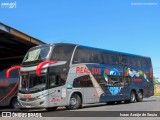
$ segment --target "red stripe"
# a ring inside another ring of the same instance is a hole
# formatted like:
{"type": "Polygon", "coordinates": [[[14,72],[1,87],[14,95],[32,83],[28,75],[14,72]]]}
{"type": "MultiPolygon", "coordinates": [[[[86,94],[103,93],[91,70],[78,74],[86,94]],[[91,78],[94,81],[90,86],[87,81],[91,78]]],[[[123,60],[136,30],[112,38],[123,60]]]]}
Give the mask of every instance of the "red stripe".
{"type": "Polygon", "coordinates": [[[0,102],[1,102],[6,98],[15,90],[18,85],[18,80],[15,85],[8,93],[0,102]]]}
{"type": "Polygon", "coordinates": [[[41,74],[41,71],[44,65],[49,64],[53,64],[59,62],[55,60],[53,61],[46,61],[42,62],[37,66],[36,70],[36,74],[39,75],[41,74]]]}
{"type": "MultiPolygon", "coordinates": [[[[16,94],[18,93],[18,89],[11,97],[10,95],[10,98],[14,97],[15,95],[18,96],[16,94]]],[[[9,99],[8,98],[8,100],[9,100],[9,99]]]]}
{"type": "Polygon", "coordinates": [[[22,67],[20,66],[16,66],[9,68],[6,72],[6,78],[9,78],[10,77],[10,73],[12,70],[19,69],[22,67]]]}

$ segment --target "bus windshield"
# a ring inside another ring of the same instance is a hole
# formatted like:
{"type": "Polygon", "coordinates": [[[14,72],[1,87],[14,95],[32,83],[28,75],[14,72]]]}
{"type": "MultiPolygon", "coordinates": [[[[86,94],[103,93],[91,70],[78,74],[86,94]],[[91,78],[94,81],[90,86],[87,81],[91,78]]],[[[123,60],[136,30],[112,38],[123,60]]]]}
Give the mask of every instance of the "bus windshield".
{"type": "Polygon", "coordinates": [[[48,58],[49,57],[49,53],[51,48],[50,46],[46,46],[44,47],[40,47],[35,49],[31,49],[26,55],[23,61],[24,62],[31,62],[39,60],[44,60],[48,58]]]}
{"type": "Polygon", "coordinates": [[[46,76],[47,75],[43,74],[39,76],[37,76],[34,74],[22,73],[20,87],[19,85],[19,90],[22,91],[27,91],[25,92],[31,91],[29,92],[36,91],[42,91],[40,90],[45,89],[46,85],[46,76]]]}

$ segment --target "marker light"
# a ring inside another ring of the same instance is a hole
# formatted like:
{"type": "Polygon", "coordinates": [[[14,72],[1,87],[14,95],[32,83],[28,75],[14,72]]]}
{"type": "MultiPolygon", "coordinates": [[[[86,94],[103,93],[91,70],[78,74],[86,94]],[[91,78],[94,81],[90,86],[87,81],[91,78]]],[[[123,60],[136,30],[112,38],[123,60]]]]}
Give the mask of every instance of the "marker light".
{"type": "Polygon", "coordinates": [[[10,78],[10,73],[12,70],[19,69],[22,67],[20,66],[14,66],[10,68],[6,71],[6,78],[10,78]]]}
{"type": "Polygon", "coordinates": [[[55,61],[46,61],[42,62],[37,66],[36,70],[36,74],[39,76],[41,73],[41,71],[44,65],[45,66],[47,64],[54,64],[58,62],[59,61],[53,60],[55,61]]]}

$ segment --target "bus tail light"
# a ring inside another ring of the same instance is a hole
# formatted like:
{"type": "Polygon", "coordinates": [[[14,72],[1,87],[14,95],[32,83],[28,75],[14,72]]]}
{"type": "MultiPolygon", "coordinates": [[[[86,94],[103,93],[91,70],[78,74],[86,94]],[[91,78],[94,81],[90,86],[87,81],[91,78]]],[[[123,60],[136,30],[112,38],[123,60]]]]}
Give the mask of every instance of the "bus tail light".
{"type": "Polygon", "coordinates": [[[42,62],[37,66],[36,70],[36,74],[39,75],[41,74],[41,71],[44,65],[45,66],[47,64],[54,64],[58,62],[59,61],[53,60],[55,61],[46,61],[42,62]]]}
{"type": "Polygon", "coordinates": [[[150,79],[154,78],[153,77],[153,71],[151,67],[150,69],[150,79]]]}
{"type": "Polygon", "coordinates": [[[6,78],[10,78],[10,73],[12,70],[19,69],[22,67],[20,66],[16,66],[9,68],[6,72],[6,78]]]}

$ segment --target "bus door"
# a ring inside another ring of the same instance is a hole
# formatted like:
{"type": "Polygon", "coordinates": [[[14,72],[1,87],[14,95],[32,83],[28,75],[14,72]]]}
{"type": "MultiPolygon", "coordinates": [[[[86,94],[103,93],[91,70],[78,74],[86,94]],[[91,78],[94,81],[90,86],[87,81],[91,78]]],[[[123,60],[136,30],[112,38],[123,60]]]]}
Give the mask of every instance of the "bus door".
{"type": "Polygon", "coordinates": [[[66,93],[67,95],[66,91],[66,87],[64,87],[65,81],[63,78],[64,75],[62,74],[50,74],[49,77],[49,88],[48,93],[49,91],[49,97],[48,95],[49,99],[48,98],[49,102],[49,106],[57,106],[67,104],[65,103],[66,101],[66,93]]]}
{"type": "Polygon", "coordinates": [[[97,97],[96,92],[96,91],[94,87],[88,87],[84,88],[85,97],[86,99],[86,103],[95,103],[96,101],[96,97],[97,99],[96,95],[97,97]]]}

